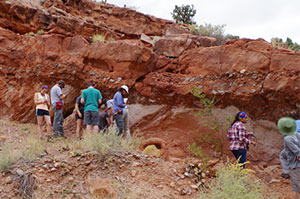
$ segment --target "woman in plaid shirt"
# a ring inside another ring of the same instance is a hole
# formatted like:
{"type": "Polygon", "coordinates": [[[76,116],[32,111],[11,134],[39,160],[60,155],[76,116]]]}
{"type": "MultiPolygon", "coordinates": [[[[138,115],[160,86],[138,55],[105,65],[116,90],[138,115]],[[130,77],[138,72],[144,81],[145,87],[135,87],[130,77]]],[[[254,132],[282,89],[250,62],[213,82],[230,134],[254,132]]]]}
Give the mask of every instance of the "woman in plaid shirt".
{"type": "MultiPolygon", "coordinates": [[[[247,132],[244,124],[247,123],[247,114],[243,112],[239,112],[236,116],[234,121],[231,125],[228,131],[227,136],[230,142],[230,144],[229,148],[237,159],[239,159],[239,163],[245,163],[247,159],[247,150],[249,149],[249,145],[251,144],[255,145],[256,144],[254,141],[250,141],[248,138],[248,134],[251,134],[247,132]]],[[[245,164],[243,164],[243,168],[245,168],[245,164]]]]}

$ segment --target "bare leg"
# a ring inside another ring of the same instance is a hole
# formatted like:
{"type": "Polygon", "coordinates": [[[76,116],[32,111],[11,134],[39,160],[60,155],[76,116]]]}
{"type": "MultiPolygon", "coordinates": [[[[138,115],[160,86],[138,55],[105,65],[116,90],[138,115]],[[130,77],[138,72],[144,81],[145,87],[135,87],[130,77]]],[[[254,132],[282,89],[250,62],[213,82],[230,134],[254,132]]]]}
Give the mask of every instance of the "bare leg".
{"type": "Polygon", "coordinates": [[[91,125],[87,125],[86,129],[88,134],[90,134],[92,130],[92,126],[91,125]]]}
{"type": "Polygon", "coordinates": [[[76,124],[77,122],[76,133],[79,137],[82,137],[83,125],[83,120],[81,119],[77,119],[76,124]]]}
{"type": "Polygon", "coordinates": [[[38,131],[38,134],[41,139],[42,136],[42,128],[43,116],[37,116],[38,131]]]}
{"type": "Polygon", "coordinates": [[[77,134],[80,138],[81,125],[81,123],[80,119],[77,119],[76,122],[76,136],[77,134]]]}
{"type": "Polygon", "coordinates": [[[83,135],[83,121],[84,120],[80,119],[79,118],[80,124],[79,137],[82,137],[83,135]]]}
{"type": "Polygon", "coordinates": [[[300,199],[300,192],[295,192],[295,199],[300,199]]]}
{"type": "Polygon", "coordinates": [[[98,125],[94,125],[93,128],[94,132],[97,133],[99,132],[99,126],[98,125]]]}
{"type": "Polygon", "coordinates": [[[52,131],[51,119],[50,116],[46,115],[44,117],[47,127],[47,136],[50,136],[52,131]]]}

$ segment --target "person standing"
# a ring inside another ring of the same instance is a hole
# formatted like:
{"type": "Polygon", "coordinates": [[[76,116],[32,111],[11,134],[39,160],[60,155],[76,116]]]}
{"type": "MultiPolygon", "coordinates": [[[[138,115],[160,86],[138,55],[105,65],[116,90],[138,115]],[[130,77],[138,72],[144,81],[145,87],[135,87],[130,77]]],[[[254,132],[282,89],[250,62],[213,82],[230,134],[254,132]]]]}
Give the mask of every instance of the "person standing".
{"type": "MultiPolygon", "coordinates": [[[[282,177],[287,179],[290,178],[289,171],[287,164],[287,156],[285,150],[283,149],[280,154],[281,155],[279,155],[282,168],[282,173],[281,175],[282,177]]],[[[297,112],[298,111],[293,111],[289,113],[289,116],[294,119],[296,124],[296,128],[295,132],[298,133],[300,133],[300,120],[298,120],[296,119],[300,117],[299,116],[297,112]]]]}
{"type": "Polygon", "coordinates": [[[123,132],[124,126],[123,109],[125,108],[124,97],[125,95],[129,93],[129,90],[127,86],[126,85],[122,85],[119,89],[115,94],[113,100],[113,114],[116,124],[118,128],[118,136],[121,136],[123,132]]]}
{"type": "Polygon", "coordinates": [[[50,99],[49,95],[47,94],[48,88],[48,86],[44,85],[43,85],[40,92],[35,93],[34,97],[34,101],[36,106],[36,112],[38,128],[38,133],[41,139],[42,139],[42,129],[43,119],[45,120],[47,127],[47,136],[50,136],[51,128],[51,119],[49,113],[50,99]]]}
{"type": "Polygon", "coordinates": [[[76,134],[77,134],[79,139],[83,138],[82,137],[83,124],[84,116],[84,109],[85,105],[81,103],[81,95],[83,90],[81,90],[79,98],[78,96],[76,100],[75,106],[76,114],[75,112],[76,125],[77,123],[76,128],[76,134]]]}
{"type": "Polygon", "coordinates": [[[102,103],[102,96],[99,90],[94,88],[94,84],[93,82],[89,82],[88,84],[88,88],[83,91],[81,97],[81,103],[84,104],[85,104],[84,113],[84,124],[87,125],[87,132],[90,133],[91,133],[92,129],[96,132],[100,131],[98,126],[99,122],[98,106],[102,103]]]}
{"type": "Polygon", "coordinates": [[[125,108],[123,110],[124,127],[124,132],[126,136],[127,141],[130,141],[131,138],[129,124],[129,110],[127,105],[128,99],[129,98],[124,98],[125,108]]]}
{"type": "Polygon", "coordinates": [[[286,163],[288,168],[290,169],[289,174],[291,179],[292,191],[295,192],[295,199],[300,199],[300,134],[296,132],[296,123],[294,119],[289,117],[284,117],[278,120],[278,129],[281,134],[284,135],[284,150],[286,154],[286,163]]]}
{"type": "Polygon", "coordinates": [[[65,96],[62,92],[62,90],[65,86],[65,82],[63,80],[59,80],[56,85],[53,86],[51,90],[51,100],[52,106],[54,110],[53,132],[53,133],[55,137],[60,136],[66,138],[64,135],[63,124],[64,120],[63,116],[63,112],[64,100],[65,96]]]}
{"type": "Polygon", "coordinates": [[[247,132],[244,124],[247,123],[248,116],[245,112],[240,112],[236,114],[235,119],[228,130],[227,137],[230,143],[230,144],[229,148],[237,160],[239,160],[239,163],[243,164],[243,168],[245,168],[245,164],[244,164],[247,160],[247,150],[249,149],[249,145],[251,144],[256,145],[255,141],[250,141],[247,137],[248,133],[247,132]]]}
{"type": "Polygon", "coordinates": [[[100,131],[103,131],[103,133],[106,133],[108,129],[108,128],[110,125],[111,124],[110,119],[107,108],[106,103],[105,103],[100,106],[99,117],[99,127],[100,131]]]}

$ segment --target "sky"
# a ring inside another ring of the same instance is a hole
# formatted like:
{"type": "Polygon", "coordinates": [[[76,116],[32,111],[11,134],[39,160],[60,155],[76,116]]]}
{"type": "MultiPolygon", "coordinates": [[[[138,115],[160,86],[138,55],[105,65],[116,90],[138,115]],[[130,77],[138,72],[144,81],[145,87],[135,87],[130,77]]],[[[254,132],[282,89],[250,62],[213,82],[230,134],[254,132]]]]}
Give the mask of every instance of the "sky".
{"type": "Polygon", "coordinates": [[[164,19],[172,20],[171,13],[176,5],[180,6],[182,5],[193,4],[197,12],[193,20],[199,25],[205,23],[209,23],[213,25],[220,25],[225,24],[225,34],[230,34],[238,36],[241,38],[248,38],[253,39],[262,38],[270,42],[272,37],[277,37],[282,38],[284,42],[288,36],[294,42],[300,43],[300,0],[107,0],[107,3],[113,4],[122,7],[125,5],[128,7],[134,6],[140,12],[164,19]]]}

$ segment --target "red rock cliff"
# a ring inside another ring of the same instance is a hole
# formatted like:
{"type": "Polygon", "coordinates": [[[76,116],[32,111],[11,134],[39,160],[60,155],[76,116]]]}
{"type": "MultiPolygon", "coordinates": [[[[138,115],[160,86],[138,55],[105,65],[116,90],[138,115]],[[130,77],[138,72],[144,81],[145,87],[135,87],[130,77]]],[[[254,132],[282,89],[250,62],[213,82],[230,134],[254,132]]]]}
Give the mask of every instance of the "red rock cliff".
{"type": "Polygon", "coordinates": [[[193,85],[200,88],[211,97],[215,97],[219,106],[224,107],[230,105],[234,105],[248,112],[257,119],[266,119],[275,121],[289,111],[300,107],[300,54],[293,51],[274,50],[271,45],[263,40],[255,40],[243,39],[230,41],[221,46],[215,46],[215,38],[200,37],[189,34],[187,28],[169,21],[142,14],[126,8],[119,8],[112,5],[83,0],[67,1],[67,3],[57,0],[36,1],[32,0],[8,0],[0,2],[0,102],[0,118],[8,118],[25,122],[34,120],[34,111],[33,96],[43,83],[52,87],[58,79],[64,79],[68,85],[63,92],[68,94],[65,110],[67,114],[71,112],[74,106],[74,101],[80,89],[85,88],[88,81],[94,80],[104,96],[109,99],[120,85],[127,84],[131,90],[130,98],[132,102],[147,103],[163,103],[176,105],[195,106],[198,100],[189,93],[193,85]],[[91,43],[91,37],[96,34],[102,34],[109,38],[114,38],[101,43],[91,43]],[[43,28],[45,34],[23,35],[31,31],[35,33],[43,28]]]}

